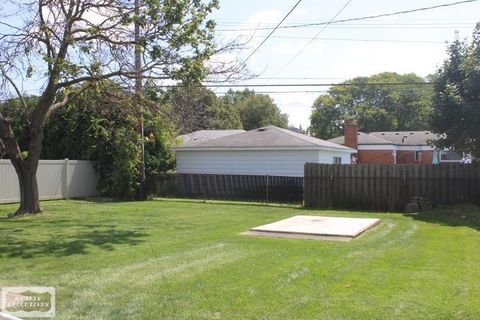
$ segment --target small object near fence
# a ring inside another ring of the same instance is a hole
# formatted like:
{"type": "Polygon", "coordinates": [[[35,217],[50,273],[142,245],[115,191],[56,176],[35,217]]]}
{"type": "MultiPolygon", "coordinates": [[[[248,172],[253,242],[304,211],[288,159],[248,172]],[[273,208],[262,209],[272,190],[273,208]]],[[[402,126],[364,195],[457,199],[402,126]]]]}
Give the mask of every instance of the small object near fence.
{"type": "Polygon", "coordinates": [[[306,207],[312,207],[387,210],[403,210],[405,206],[414,197],[429,198],[433,204],[449,204],[475,202],[480,202],[480,166],[476,164],[451,164],[431,165],[401,164],[395,165],[379,164],[332,165],[328,164],[306,163],[305,168],[305,196],[304,203],[306,207]]]}
{"type": "Polygon", "coordinates": [[[208,200],[223,200],[244,201],[268,203],[302,204],[303,200],[303,177],[287,177],[263,175],[231,175],[209,174],[189,174],[163,173],[155,176],[149,183],[150,188],[149,193],[154,196],[167,197],[190,198],[208,200]]]}

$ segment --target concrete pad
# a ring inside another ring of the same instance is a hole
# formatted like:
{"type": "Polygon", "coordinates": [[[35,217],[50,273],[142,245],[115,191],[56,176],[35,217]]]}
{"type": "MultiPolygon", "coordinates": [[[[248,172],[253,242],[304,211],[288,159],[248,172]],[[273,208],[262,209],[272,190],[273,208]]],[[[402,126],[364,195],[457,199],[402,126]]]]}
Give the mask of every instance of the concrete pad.
{"type": "Polygon", "coordinates": [[[303,234],[290,233],[272,232],[250,231],[240,233],[240,235],[255,236],[267,237],[280,238],[291,238],[296,239],[315,240],[319,240],[340,241],[349,241],[353,239],[353,238],[348,237],[326,236],[317,235],[303,234]]]}
{"type": "Polygon", "coordinates": [[[381,219],[363,218],[344,218],[338,217],[310,216],[298,215],[287,219],[253,228],[249,232],[243,233],[249,235],[255,235],[289,237],[309,239],[322,240],[328,239],[329,240],[349,240],[358,236],[378,224],[381,219]]]}

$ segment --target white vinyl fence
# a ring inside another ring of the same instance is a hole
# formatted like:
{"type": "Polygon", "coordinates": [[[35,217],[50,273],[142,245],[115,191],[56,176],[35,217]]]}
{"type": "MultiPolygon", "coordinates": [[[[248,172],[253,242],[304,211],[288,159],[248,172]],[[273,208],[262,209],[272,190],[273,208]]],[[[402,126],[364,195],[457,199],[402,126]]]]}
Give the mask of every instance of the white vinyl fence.
{"type": "MultiPolygon", "coordinates": [[[[96,188],[98,180],[98,175],[93,166],[93,163],[89,161],[71,160],[66,159],[64,160],[40,160],[37,172],[37,176],[40,198],[42,200],[69,198],[93,196],[97,194],[96,188]]],[[[20,198],[18,179],[14,168],[10,161],[0,159],[0,203],[8,203],[19,202],[20,198]]]]}

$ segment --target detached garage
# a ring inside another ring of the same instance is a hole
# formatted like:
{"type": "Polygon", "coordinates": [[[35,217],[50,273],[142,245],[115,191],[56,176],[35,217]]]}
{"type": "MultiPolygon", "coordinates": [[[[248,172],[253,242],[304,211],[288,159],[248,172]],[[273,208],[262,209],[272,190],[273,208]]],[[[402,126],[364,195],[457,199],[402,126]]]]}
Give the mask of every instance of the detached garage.
{"type": "Polygon", "coordinates": [[[189,142],[172,148],[176,152],[178,173],[202,174],[260,175],[303,177],[304,171],[305,162],[326,163],[334,163],[351,164],[351,154],[356,152],[356,150],[334,143],[315,138],[273,126],[267,127],[198,142],[189,142]]]}

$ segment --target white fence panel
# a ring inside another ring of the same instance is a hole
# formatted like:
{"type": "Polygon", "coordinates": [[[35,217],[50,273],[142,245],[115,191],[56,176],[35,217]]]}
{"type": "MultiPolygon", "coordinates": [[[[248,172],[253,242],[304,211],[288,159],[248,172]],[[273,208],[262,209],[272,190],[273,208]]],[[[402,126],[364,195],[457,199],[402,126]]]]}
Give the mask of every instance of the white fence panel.
{"type": "Polygon", "coordinates": [[[18,202],[19,198],[19,185],[15,169],[14,168],[9,160],[0,160],[0,203],[18,202]]]}
{"type": "MultiPolygon", "coordinates": [[[[98,175],[91,161],[67,160],[40,160],[37,172],[37,176],[40,198],[42,200],[82,197],[93,196],[97,194],[96,188],[98,180],[98,175]]],[[[4,160],[0,159],[0,203],[10,203],[19,201],[19,186],[17,176],[14,168],[9,160],[4,160]]]]}

